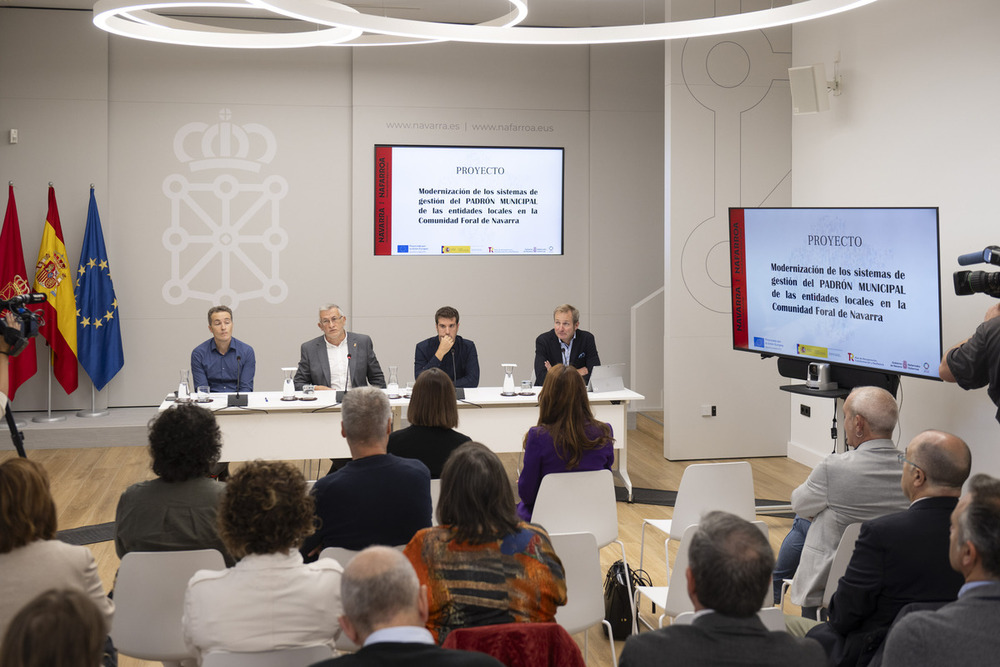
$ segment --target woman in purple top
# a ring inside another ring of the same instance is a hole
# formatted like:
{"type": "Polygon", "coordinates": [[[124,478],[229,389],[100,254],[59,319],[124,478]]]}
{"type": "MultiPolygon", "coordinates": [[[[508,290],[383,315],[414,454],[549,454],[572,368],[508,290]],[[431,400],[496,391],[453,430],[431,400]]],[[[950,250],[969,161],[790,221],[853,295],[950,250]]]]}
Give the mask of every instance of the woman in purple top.
{"type": "Polygon", "coordinates": [[[614,439],[610,424],[597,421],[592,413],[584,381],[576,369],[558,364],[549,370],[539,396],[539,416],[538,425],[529,429],[524,439],[523,467],[518,482],[520,501],[517,508],[518,515],[525,521],[530,521],[535,501],[542,478],[549,473],[611,469],[614,459],[614,439]]]}

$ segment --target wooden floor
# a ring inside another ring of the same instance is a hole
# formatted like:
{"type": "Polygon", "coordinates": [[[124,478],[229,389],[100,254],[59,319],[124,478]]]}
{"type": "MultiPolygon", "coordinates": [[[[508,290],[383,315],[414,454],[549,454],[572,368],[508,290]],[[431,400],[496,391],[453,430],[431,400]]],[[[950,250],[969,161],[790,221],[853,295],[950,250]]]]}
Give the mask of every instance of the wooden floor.
{"type": "MultiPolygon", "coordinates": [[[[58,510],[59,529],[65,529],[113,521],[117,502],[122,491],[133,483],[153,477],[145,446],[38,450],[29,452],[28,456],[44,465],[49,473],[58,510]]],[[[662,458],[662,439],[655,431],[653,437],[641,431],[629,431],[629,473],[635,487],[677,490],[684,468],[697,461],[671,462],[662,458]]],[[[783,457],[749,460],[753,468],[756,496],[760,498],[788,501],[792,490],[808,477],[809,468],[783,457]]],[[[620,538],[625,544],[630,565],[637,566],[639,559],[640,533],[643,518],[671,518],[672,508],[649,505],[618,503],[620,538]]],[[[110,589],[119,562],[112,541],[90,545],[106,587],[110,589]]],[[[662,534],[647,545],[645,568],[656,585],[666,585],[662,534]]],[[[588,633],[589,665],[612,665],[608,644],[599,627],[594,627],[588,633]]],[[[791,525],[791,519],[760,516],[769,527],[771,543],[776,551],[791,525]]],[[[616,544],[602,549],[602,565],[605,570],[621,555],[616,544]]],[[[326,471],[320,462],[296,462],[312,477],[326,471]]],[[[516,478],[517,455],[502,455],[513,484],[516,478]]],[[[158,664],[121,656],[119,664],[123,667],[158,664]]],[[[0,452],[0,461],[12,457],[14,452],[0,452]]],[[[623,642],[616,642],[616,652],[620,653],[623,642]]],[[[644,616],[651,618],[647,603],[644,616]]],[[[582,633],[577,638],[582,647],[582,633]]]]}

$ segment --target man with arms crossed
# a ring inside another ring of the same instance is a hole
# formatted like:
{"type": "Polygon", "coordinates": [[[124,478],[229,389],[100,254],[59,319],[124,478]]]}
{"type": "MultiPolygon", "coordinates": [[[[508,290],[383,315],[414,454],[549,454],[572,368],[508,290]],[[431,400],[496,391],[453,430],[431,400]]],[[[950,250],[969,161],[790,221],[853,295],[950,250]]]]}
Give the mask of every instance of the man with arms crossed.
{"type": "Polygon", "coordinates": [[[317,390],[345,390],[367,385],[385,388],[386,384],[369,336],[346,331],[346,317],[339,306],[330,304],[320,308],[318,326],[324,334],[301,345],[300,358],[294,380],[296,390],[301,390],[305,384],[313,384],[317,390]]]}
{"type": "Polygon", "coordinates": [[[192,384],[191,391],[203,386],[208,386],[211,392],[252,392],[255,372],[255,356],[253,348],[233,337],[233,320],[232,311],[228,306],[220,305],[208,309],[208,327],[213,337],[198,346],[191,353],[192,384]]]}
{"type": "Polygon", "coordinates": [[[703,517],[689,547],[689,566],[686,572],[688,594],[697,613],[690,625],[675,625],[629,637],[621,654],[620,667],[636,667],[678,665],[721,666],[748,665],[802,667],[823,667],[827,660],[819,644],[811,640],[793,637],[784,632],[768,631],[757,615],[770,584],[770,576],[774,563],[773,551],[761,531],[751,523],[726,512],[713,511],[703,517]]]}
{"type": "Polygon", "coordinates": [[[958,600],[942,607],[937,611],[902,612],[893,625],[886,640],[882,663],[883,667],[908,667],[912,665],[927,667],[975,666],[995,664],[1000,656],[1000,640],[996,620],[1000,614],[1000,480],[983,474],[976,474],[970,481],[968,493],[962,497],[951,516],[949,555],[951,566],[964,577],[965,583],[959,590],[958,600]]]}
{"type": "Polygon", "coordinates": [[[579,310],[569,304],[558,305],[554,312],[554,328],[536,337],[534,366],[536,387],[543,385],[548,369],[557,364],[575,367],[587,383],[593,367],[600,364],[595,338],[590,332],[579,329],[579,310]]]}
{"type": "Polygon", "coordinates": [[[449,376],[457,388],[478,387],[480,372],[476,347],[473,341],[465,339],[458,335],[459,323],[459,313],[454,307],[446,306],[438,309],[435,315],[437,335],[418,343],[415,350],[414,379],[422,372],[431,368],[439,368],[449,376]]]}
{"type": "Polygon", "coordinates": [[[502,663],[487,654],[438,648],[431,634],[425,627],[428,616],[427,588],[419,585],[418,577],[408,559],[397,550],[382,546],[372,546],[356,555],[346,567],[341,579],[341,598],[344,614],[340,616],[339,623],[347,637],[362,648],[356,653],[318,663],[314,667],[410,665],[414,666],[437,665],[444,667],[501,667],[502,663]]]}

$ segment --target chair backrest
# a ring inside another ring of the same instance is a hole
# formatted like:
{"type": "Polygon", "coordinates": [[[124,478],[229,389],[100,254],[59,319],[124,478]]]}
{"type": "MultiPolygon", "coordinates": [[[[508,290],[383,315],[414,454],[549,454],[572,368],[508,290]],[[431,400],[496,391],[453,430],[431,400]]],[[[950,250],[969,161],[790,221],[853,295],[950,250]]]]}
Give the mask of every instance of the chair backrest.
{"type": "Polygon", "coordinates": [[[688,596],[686,575],[689,559],[688,555],[691,539],[699,527],[695,524],[687,527],[683,532],[668,583],[667,597],[663,610],[664,615],[675,618],[680,614],[687,611],[694,611],[693,604],[688,596]]]}
{"type": "Polygon", "coordinates": [[[436,510],[438,505],[441,489],[441,483],[440,479],[431,479],[430,484],[430,492],[432,507],[432,525],[435,526],[439,525],[438,523],[436,510]]]}
{"type": "Polygon", "coordinates": [[[571,634],[575,634],[601,622],[605,615],[601,564],[596,539],[593,534],[586,532],[549,534],[552,544],[563,565],[567,591],[567,604],[557,610],[555,620],[571,634]]]}
{"type": "Polygon", "coordinates": [[[542,479],[533,510],[532,522],[541,525],[550,533],[566,533],[589,532],[595,536],[599,548],[603,547],[618,538],[618,519],[613,477],[611,470],[598,470],[547,474],[542,479]]]}
{"type": "Polygon", "coordinates": [[[118,650],[122,654],[149,661],[173,661],[192,657],[184,641],[182,629],[183,603],[188,581],[199,570],[222,570],[226,567],[222,554],[216,550],[204,550],[161,552],[129,552],[122,558],[114,588],[115,611],[111,633],[118,650]]]}
{"type": "Polygon", "coordinates": [[[509,623],[477,627],[456,629],[449,632],[442,645],[445,648],[471,650],[491,655],[508,667],[587,667],[581,651],[569,633],[559,623],[509,623]],[[526,645],[533,648],[529,651],[525,650],[526,645]]]}
{"type": "Polygon", "coordinates": [[[314,646],[258,652],[216,652],[204,654],[202,660],[202,667],[307,667],[313,664],[333,657],[333,652],[327,645],[314,646]]]}
{"type": "Polygon", "coordinates": [[[842,536],[832,562],[823,596],[822,607],[829,607],[830,602],[837,588],[840,579],[846,571],[854,550],[854,546],[860,532],[861,522],[848,524],[842,536]]]}
{"type": "Polygon", "coordinates": [[[342,567],[346,567],[351,560],[359,553],[359,551],[338,547],[326,547],[319,553],[319,558],[331,558],[337,561],[342,567]]]}
{"type": "Polygon", "coordinates": [[[716,510],[727,511],[748,521],[754,521],[756,514],[752,469],[747,461],[693,464],[685,468],[678,491],[671,522],[670,539],[680,539],[687,527],[698,523],[705,512],[716,510]]]}

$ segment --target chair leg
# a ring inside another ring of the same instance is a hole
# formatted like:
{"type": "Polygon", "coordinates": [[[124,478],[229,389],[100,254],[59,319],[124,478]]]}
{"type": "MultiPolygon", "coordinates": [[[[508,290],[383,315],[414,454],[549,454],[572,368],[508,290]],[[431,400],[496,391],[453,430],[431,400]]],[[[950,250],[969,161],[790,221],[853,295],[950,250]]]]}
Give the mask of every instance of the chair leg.
{"type": "Polygon", "coordinates": [[[613,666],[616,667],[618,665],[613,635],[612,630],[610,623],[606,620],[602,620],[602,623],[606,630],[609,642],[610,650],[612,661],[613,666]]]}

